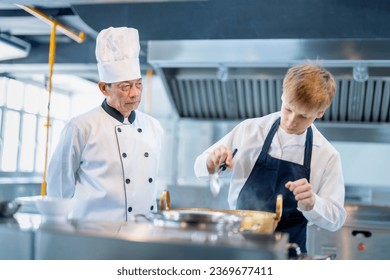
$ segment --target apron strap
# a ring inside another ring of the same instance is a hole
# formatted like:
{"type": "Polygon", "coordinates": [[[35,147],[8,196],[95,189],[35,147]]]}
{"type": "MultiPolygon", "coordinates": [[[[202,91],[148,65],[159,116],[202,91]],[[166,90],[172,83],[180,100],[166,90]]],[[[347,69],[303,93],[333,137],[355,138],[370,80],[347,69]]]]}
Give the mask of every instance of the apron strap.
{"type": "Polygon", "coordinates": [[[311,126],[308,127],[307,132],[305,146],[305,150],[304,163],[304,167],[308,170],[310,169],[312,153],[313,139],[313,134],[311,126]]]}
{"type": "MultiPolygon", "coordinates": [[[[265,160],[265,159],[270,147],[275,134],[280,124],[281,117],[279,117],[274,123],[271,128],[264,142],[264,144],[261,151],[259,160],[265,160]]],[[[303,166],[308,170],[310,169],[312,153],[313,136],[313,132],[311,126],[308,127],[306,137],[305,148],[304,161],[303,166]]]]}
{"type": "Polygon", "coordinates": [[[264,161],[266,157],[270,147],[275,134],[279,126],[281,117],[280,119],[280,116],[274,123],[271,128],[265,140],[260,154],[260,158],[258,158],[262,161],[264,161]]]}

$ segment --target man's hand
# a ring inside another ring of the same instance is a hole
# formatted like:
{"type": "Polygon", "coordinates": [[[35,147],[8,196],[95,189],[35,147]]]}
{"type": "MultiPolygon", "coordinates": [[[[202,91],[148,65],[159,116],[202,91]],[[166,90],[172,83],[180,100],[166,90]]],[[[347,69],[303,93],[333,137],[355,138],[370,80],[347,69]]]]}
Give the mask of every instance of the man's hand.
{"type": "Polygon", "coordinates": [[[304,178],[294,181],[290,181],[285,184],[285,187],[289,189],[294,194],[295,198],[298,202],[298,208],[305,211],[308,211],[313,209],[315,201],[315,197],[312,186],[305,178],[304,178]]]}
{"type": "Polygon", "coordinates": [[[232,159],[232,151],[228,148],[224,146],[218,146],[208,157],[206,163],[209,174],[213,174],[219,167],[221,163],[226,163],[226,166],[230,168],[233,166],[232,159]]]}

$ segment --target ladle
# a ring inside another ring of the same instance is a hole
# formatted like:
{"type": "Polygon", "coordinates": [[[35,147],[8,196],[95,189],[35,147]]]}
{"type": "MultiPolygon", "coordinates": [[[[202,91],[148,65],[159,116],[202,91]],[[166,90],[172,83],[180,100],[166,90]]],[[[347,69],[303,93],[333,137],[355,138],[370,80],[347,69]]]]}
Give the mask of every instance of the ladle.
{"type": "MultiPolygon", "coordinates": [[[[213,196],[216,197],[220,192],[221,187],[221,183],[219,178],[219,174],[223,171],[226,170],[227,166],[225,162],[221,164],[220,165],[217,171],[211,176],[210,183],[210,189],[213,196]]],[[[237,148],[233,150],[232,158],[234,158],[235,155],[237,151],[237,148]]]]}

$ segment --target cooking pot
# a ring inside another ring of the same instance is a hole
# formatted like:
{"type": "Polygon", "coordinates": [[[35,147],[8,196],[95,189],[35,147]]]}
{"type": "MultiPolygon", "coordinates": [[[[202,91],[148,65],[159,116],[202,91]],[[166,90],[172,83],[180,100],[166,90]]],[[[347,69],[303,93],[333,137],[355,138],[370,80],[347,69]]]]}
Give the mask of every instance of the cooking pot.
{"type": "Polygon", "coordinates": [[[164,227],[185,229],[194,230],[204,230],[218,233],[235,232],[239,232],[240,228],[240,224],[242,220],[241,216],[215,211],[200,211],[196,209],[184,209],[182,210],[163,210],[156,213],[150,213],[147,215],[142,215],[143,217],[152,222],[157,226],[164,227]]]}
{"type": "Polygon", "coordinates": [[[0,217],[6,218],[10,218],[11,217],[18,211],[21,206],[22,205],[14,200],[6,200],[4,201],[0,201],[0,217]]]}
{"type": "Polygon", "coordinates": [[[209,213],[212,212],[223,213],[242,217],[240,224],[240,231],[243,232],[248,231],[256,233],[262,233],[269,234],[274,232],[280,219],[282,214],[282,205],[283,201],[281,193],[278,195],[276,201],[276,213],[262,211],[248,210],[232,210],[218,209],[196,208],[177,208],[171,209],[170,204],[170,194],[168,190],[164,190],[161,195],[160,200],[159,208],[165,212],[169,213],[169,211],[175,211],[180,213],[180,211],[193,211],[209,213]]]}

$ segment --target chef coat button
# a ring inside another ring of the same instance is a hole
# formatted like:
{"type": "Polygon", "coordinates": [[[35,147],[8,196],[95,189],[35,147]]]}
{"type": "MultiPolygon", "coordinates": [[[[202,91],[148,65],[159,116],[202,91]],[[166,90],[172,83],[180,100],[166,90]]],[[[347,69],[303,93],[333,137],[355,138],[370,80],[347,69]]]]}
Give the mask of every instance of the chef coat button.
{"type": "Polygon", "coordinates": [[[121,128],[117,128],[117,131],[120,132],[122,131],[121,128]]]}
{"type": "Polygon", "coordinates": [[[143,129],[139,128],[136,130],[140,133],[143,131],[141,130],[143,129]]]}
{"type": "Polygon", "coordinates": [[[132,212],[132,207],[128,207],[128,212],[132,212]]]}
{"type": "Polygon", "coordinates": [[[127,154],[126,153],[122,153],[122,157],[125,158],[127,157],[127,154]]]}
{"type": "Polygon", "coordinates": [[[131,180],[127,178],[125,181],[127,185],[128,184],[132,181],[131,180]]]}
{"type": "Polygon", "coordinates": [[[150,209],[152,212],[154,208],[153,204],[150,208],[150,209]]]}
{"type": "Polygon", "coordinates": [[[148,157],[149,155],[148,151],[147,153],[146,151],[144,154],[145,157],[148,157]]]}
{"type": "Polygon", "coordinates": [[[150,177],[148,181],[151,183],[153,182],[153,179],[151,178],[150,177]]]}

